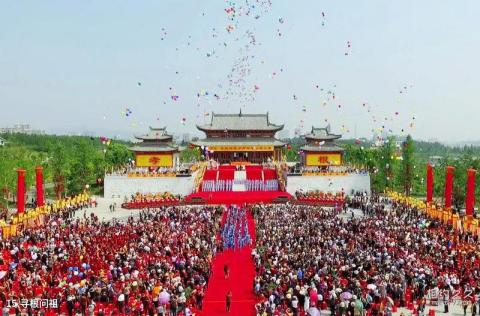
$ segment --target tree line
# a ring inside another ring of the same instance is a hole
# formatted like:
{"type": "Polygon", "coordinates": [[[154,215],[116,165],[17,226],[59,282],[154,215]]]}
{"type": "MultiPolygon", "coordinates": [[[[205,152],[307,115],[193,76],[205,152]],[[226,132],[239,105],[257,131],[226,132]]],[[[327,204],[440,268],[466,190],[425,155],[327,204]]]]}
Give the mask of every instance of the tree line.
{"type": "Polygon", "coordinates": [[[95,191],[100,189],[105,171],[128,162],[133,157],[132,153],[128,150],[127,143],[120,141],[106,141],[96,137],[74,136],[37,135],[15,134],[5,134],[0,135],[7,143],[0,148],[0,187],[2,191],[0,199],[5,199],[16,192],[17,168],[22,168],[26,170],[26,187],[31,188],[35,183],[35,166],[42,166],[48,195],[51,199],[80,192],[88,185],[95,191]]]}
{"type": "MultiPolygon", "coordinates": [[[[88,184],[92,190],[100,193],[105,171],[127,164],[134,156],[128,149],[130,143],[118,140],[107,141],[97,137],[13,134],[0,135],[7,143],[0,148],[0,201],[5,199],[7,191],[14,195],[16,190],[17,168],[27,169],[26,184],[29,189],[35,184],[35,167],[39,165],[44,167],[44,178],[47,185],[47,194],[52,198],[79,193],[88,184]]],[[[339,142],[345,149],[344,161],[351,166],[370,171],[372,191],[381,192],[390,189],[417,196],[426,196],[426,164],[429,160],[434,166],[434,193],[437,198],[442,198],[445,182],[445,166],[450,165],[455,167],[454,196],[454,204],[459,208],[463,207],[466,189],[466,169],[471,168],[480,170],[480,147],[471,146],[453,147],[433,142],[414,141],[411,136],[400,142],[392,137],[379,146],[367,141],[344,140],[339,142]]],[[[300,157],[299,152],[304,140],[298,137],[290,139],[286,153],[287,161],[299,161],[300,157]]],[[[182,162],[201,160],[199,149],[187,147],[180,154],[182,162]]],[[[476,193],[480,195],[480,185],[478,177],[476,193]]]]}

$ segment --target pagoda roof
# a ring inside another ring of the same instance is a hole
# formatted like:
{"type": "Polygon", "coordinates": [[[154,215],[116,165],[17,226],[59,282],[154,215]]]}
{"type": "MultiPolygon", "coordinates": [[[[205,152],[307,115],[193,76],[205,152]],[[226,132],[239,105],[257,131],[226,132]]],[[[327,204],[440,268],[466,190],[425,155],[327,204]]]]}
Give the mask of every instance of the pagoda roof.
{"type": "Polygon", "coordinates": [[[133,136],[137,139],[142,140],[152,140],[165,141],[172,140],[173,136],[167,133],[166,128],[167,127],[151,127],[150,125],[148,133],[147,134],[141,135],[137,135],[133,136]]]}
{"type": "Polygon", "coordinates": [[[287,145],[283,142],[274,138],[253,138],[247,137],[245,138],[209,138],[203,139],[193,142],[192,141],[192,145],[199,146],[219,146],[238,145],[240,144],[252,146],[271,145],[277,147],[287,145]]]}
{"type": "Polygon", "coordinates": [[[312,126],[311,132],[308,134],[304,135],[304,138],[308,139],[321,140],[333,140],[341,138],[341,135],[337,134],[330,133],[330,128],[329,126],[321,128],[314,127],[312,126]]]}
{"type": "Polygon", "coordinates": [[[321,152],[342,152],[346,150],[342,147],[336,146],[337,145],[319,146],[314,146],[306,145],[300,148],[300,149],[304,151],[321,152]]]}
{"type": "Polygon", "coordinates": [[[164,146],[152,145],[153,146],[144,145],[143,143],[139,143],[129,148],[129,150],[130,150],[134,152],[174,152],[178,151],[178,147],[174,146],[170,146],[168,145],[164,146]]]}
{"type": "Polygon", "coordinates": [[[253,130],[268,131],[279,131],[283,129],[284,125],[278,125],[274,124],[269,121],[269,116],[268,112],[265,114],[245,114],[240,111],[238,114],[217,114],[212,112],[210,124],[202,125],[197,125],[197,129],[204,131],[216,131],[220,130],[243,131],[253,130]]]}

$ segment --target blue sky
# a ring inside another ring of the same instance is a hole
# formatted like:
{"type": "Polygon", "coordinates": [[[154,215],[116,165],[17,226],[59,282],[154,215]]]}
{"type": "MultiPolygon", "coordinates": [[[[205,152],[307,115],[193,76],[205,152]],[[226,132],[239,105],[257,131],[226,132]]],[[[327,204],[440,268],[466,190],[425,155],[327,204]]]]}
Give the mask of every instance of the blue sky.
{"type": "MultiPolygon", "coordinates": [[[[292,135],[296,128],[330,124],[333,130],[348,137],[370,137],[375,132],[411,133],[415,138],[454,141],[479,139],[480,127],[477,123],[480,62],[478,57],[480,45],[480,2],[476,1],[300,1],[272,1],[270,6],[250,0],[256,7],[249,16],[241,15],[230,21],[225,10],[231,4],[223,1],[165,1],[3,1],[0,6],[0,127],[23,122],[50,132],[81,133],[128,138],[135,133],[141,133],[150,125],[166,125],[170,131],[178,134],[195,132],[195,125],[207,121],[206,112],[268,112],[273,122],[284,123],[292,135]],[[228,76],[236,60],[249,56],[248,75],[237,75],[245,83],[229,87],[228,76]],[[255,45],[249,45],[249,54],[239,50],[250,41],[244,34],[248,31],[255,36],[255,45]],[[237,26],[229,34],[226,30],[227,25],[237,26]],[[255,98],[246,102],[238,94],[255,98]],[[127,107],[133,112],[128,118],[124,112],[127,107]],[[210,94],[198,99],[198,92],[210,94]],[[171,95],[178,95],[178,101],[172,100],[171,95]]],[[[238,13],[245,0],[235,2],[238,13]]]]}

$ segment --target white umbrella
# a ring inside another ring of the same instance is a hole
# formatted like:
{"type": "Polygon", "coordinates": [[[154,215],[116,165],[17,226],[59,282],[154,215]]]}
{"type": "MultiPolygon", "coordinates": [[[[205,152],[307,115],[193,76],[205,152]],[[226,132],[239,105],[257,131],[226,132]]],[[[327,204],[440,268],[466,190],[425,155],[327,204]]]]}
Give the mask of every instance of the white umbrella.
{"type": "Polygon", "coordinates": [[[161,304],[167,304],[170,300],[170,294],[164,290],[164,291],[161,292],[158,297],[158,302],[161,304]]]}
{"type": "Polygon", "coordinates": [[[310,307],[307,311],[308,315],[311,316],[321,316],[321,312],[317,309],[319,308],[314,307],[310,307]]]}

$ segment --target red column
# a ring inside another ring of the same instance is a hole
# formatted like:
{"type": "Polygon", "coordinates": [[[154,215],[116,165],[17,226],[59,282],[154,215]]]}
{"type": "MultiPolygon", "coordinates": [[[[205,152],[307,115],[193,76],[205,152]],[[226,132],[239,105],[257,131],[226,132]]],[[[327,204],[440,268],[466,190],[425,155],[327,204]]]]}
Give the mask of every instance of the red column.
{"type": "Polygon", "coordinates": [[[37,203],[37,207],[43,206],[44,204],[44,197],[43,178],[43,169],[41,166],[37,166],[36,169],[36,185],[37,203]]]}
{"type": "Polygon", "coordinates": [[[25,170],[23,169],[17,169],[17,176],[18,174],[17,183],[17,213],[23,213],[25,210],[25,170]]]}
{"type": "Polygon", "coordinates": [[[426,182],[427,188],[426,187],[427,199],[427,203],[431,203],[433,198],[433,169],[431,165],[429,164],[427,164],[427,178],[426,182]]]}
{"type": "Polygon", "coordinates": [[[465,215],[471,217],[473,216],[474,207],[475,201],[475,180],[476,170],[472,169],[468,169],[467,172],[467,188],[465,204],[466,211],[465,215]]]}
{"type": "Polygon", "coordinates": [[[455,168],[451,166],[447,166],[446,171],[446,175],[445,190],[444,195],[445,193],[445,208],[447,209],[451,209],[452,201],[453,181],[454,173],[453,175],[454,171],[455,168]]]}

